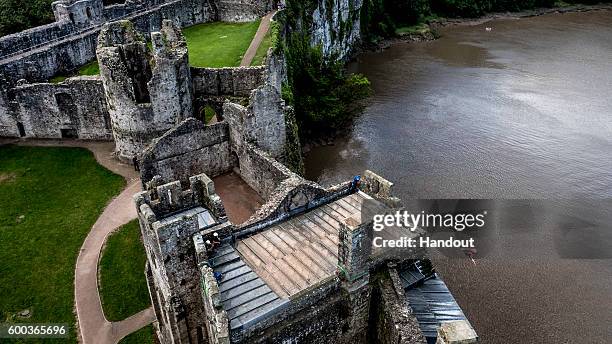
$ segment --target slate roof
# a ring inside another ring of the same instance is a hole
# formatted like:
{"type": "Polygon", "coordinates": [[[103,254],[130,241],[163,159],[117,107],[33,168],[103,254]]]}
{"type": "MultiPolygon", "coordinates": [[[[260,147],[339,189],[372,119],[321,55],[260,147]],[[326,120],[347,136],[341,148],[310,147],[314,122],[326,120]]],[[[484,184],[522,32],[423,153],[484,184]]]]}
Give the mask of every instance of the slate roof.
{"type": "Polygon", "coordinates": [[[403,284],[408,303],[417,319],[420,327],[428,342],[432,344],[436,342],[438,328],[442,322],[461,320],[467,320],[464,314],[446,285],[439,275],[434,272],[429,274],[421,269],[419,262],[408,268],[398,271],[403,284]]]}
{"type": "Polygon", "coordinates": [[[227,243],[217,249],[214,256],[209,261],[214,272],[222,273],[222,277],[219,282],[219,286],[221,295],[221,302],[228,315],[231,330],[239,330],[247,328],[270,315],[281,308],[289,302],[287,299],[282,299],[268,287],[264,281],[254,272],[251,269],[237,253],[231,244],[227,243]]]}

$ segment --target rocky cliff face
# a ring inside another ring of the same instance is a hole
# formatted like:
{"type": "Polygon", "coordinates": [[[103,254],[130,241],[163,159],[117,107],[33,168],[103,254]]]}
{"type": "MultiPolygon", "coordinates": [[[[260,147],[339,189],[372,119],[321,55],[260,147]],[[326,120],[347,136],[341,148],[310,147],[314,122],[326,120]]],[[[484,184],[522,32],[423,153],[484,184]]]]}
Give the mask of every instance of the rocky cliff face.
{"type": "Polygon", "coordinates": [[[340,59],[346,58],[353,52],[360,39],[360,11],[363,4],[363,0],[318,0],[318,5],[313,13],[311,33],[311,38],[313,45],[322,45],[323,53],[327,56],[335,56],[340,59]]]}

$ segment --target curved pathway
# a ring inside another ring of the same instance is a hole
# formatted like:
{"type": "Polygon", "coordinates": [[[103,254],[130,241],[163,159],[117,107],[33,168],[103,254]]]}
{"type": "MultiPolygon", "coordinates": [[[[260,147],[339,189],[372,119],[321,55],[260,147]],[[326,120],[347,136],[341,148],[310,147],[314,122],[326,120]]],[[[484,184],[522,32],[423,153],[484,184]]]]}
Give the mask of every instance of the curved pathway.
{"type": "Polygon", "coordinates": [[[107,238],[114,230],[136,218],[136,211],[132,197],[141,189],[139,180],[133,180],[128,185],[126,189],[107,206],[90,231],[81,248],[77,261],[75,272],[75,302],[77,315],[79,322],[80,335],[83,343],[116,343],[126,335],[137,330],[150,323],[155,319],[152,309],[150,308],[120,322],[109,322],[104,315],[98,289],[98,265],[101,251],[107,238]]]}
{"type": "MultiPolygon", "coordinates": [[[[82,147],[92,151],[98,163],[115,173],[124,177],[127,182],[126,188],[108,204],[93,226],[83,243],[78,256],[75,271],[75,305],[78,322],[80,341],[86,344],[93,343],[114,344],[126,336],[153,322],[155,318],[152,306],[124,320],[117,322],[109,322],[104,315],[98,288],[98,265],[101,252],[108,236],[115,230],[125,224],[137,218],[136,210],[133,201],[133,195],[142,189],[138,175],[131,166],[123,163],[113,157],[114,143],[75,140],[2,140],[3,142],[21,145],[38,146],[82,147]]],[[[249,66],[270,27],[270,22],[276,11],[274,11],[262,18],[260,25],[254,37],[241,62],[241,66],[249,66]]]]}
{"type": "Polygon", "coordinates": [[[249,47],[245,53],[241,62],[240,66],[250,66],[257,52],[257,51],[270,27],[271,19],[276,13],[276,11],[272,11],[261,19],[261,21],[257,31],[249,47]]]}
{"type": "Polygon", "coordinates": [[[133,195],[141,190],[139,177],[131,165],[123,163],[113,157],[114,142],[81,141],[77,140],[12,140],[4,142],[20,145],[29,146],[81,147],[92,151],[98,163],[111,171],[124,177],[127,182],[126,188],[108,204],[93,226],[83,243],[78,256],[75,271],[75,305],[79,329],[80,341],[85,344],[94,343],[114,344],[129,334],[134,332],[156,320],[151,307],[119,322],[109,322],[104,315],[98,289],[98,265],[101,251],[108,236],[115,230],[125,224],[137,218],[136,210],[133,201],[133,195]]]}

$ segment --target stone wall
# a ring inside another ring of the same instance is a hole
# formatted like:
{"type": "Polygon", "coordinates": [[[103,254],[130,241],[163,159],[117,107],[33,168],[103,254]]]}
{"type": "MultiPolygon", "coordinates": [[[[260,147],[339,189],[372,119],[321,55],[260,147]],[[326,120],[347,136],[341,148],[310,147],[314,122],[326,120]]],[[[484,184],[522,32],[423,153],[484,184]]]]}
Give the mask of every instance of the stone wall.
{"type": "Polygon", "coordinates": [[[144,39],[134,28],[130,21],[119,21],[106,24],[99,36],[97,52],[101,76],[109,109],[115,143],[115,150],[119,158],[129,160],[141,152],[155,138],[159,137],[186,118],[193,116],[192,97],[192,83],[188,63],[186,43],[181,33],[170,20],[165,20],[160,32],[152,33],[153,41],[153,53],[150,52],[144,39]]]}
{"type": "Polygon", "coordinates": [[[252,90],[262,85],[264,81],[265,71],[265,67],[259,66],[257,67],[237,67],[215,68],[204,68],[192,67],[191,70],[193,81],[194,91],[197,97],[214,96],[225,96],[248,97],[252,90]]]}
{"type": "Polygon", "coordinates": [[[13,91],[19,107],[16,122],[22,123],[25,133],[25,137],[48,138],[58,138],[67,137],[72,138],[106,140],[112,139],[110,120],[106,105],[102,83],[99,77],[75,77],[58,84],[43,83],[39,84],[28,84],[16,87],[13,91]]]}
{"type": "Polygon", "coordinates": [[[90,30],[72,38],[60,40],[27,52],[4,58],[0,61],[0,73],[5,75],[10,86],[15,85],[16,81],[21,79],[25,79],[31,82],[45,82],[54,76],[60,73],[67,73],[76,69],[92,61],[95,57],[96,39],[98,34],[97,30],[90,30]]]}
{"type": "MultiPolygon", "coordinates": [[[[221,202],[216,194],[205,193],[201,190],[210,190],[211,179],[204,175],[190,177],[190,188],[183,191],[179,181],[153,187],[147,191],[139,193],[134,198],[141,226],[142,235],[148,262],[149,288],[156,315],[159,340],[163,343],[200,343],[206,336],[203,298],[201,296],[200,277],[193,240],[193,236],[200,230],[196,213],[187,211],[197,206],[209,206],[211,202],[221,202]],[[170,215],[179,211],[186,211],[177,216],[170,215]]],[[[213,212],[215,216],[221,215],[213,212]]]]}
{"type": "Polygon", "coordinates": [[[30,49],[37,46],[42,45],[77,32],[76,26],[68,20],[64,20],[33,28],[17,33],[5,36],[0,38],[0,57],[4,57],[8,55],[30,49]]]}
{"type": "Polygon", "coordinates": [[[69,21],[79,28],[92,27],[90,26],[98,25],[104,22],[103,11],[104,6],[102,0],[59,0],[52,3],[52,7],[56,20],[59,21],[65,20],[69,21]]]}
{"type": "MultiPolygon", "coordinates": [[[[11,49],[14,55],[4,57],[0,61],[0,72],[6,76],[9,85],[14,85],[18,79],[26,79],[31,82],[42,82],[60,73],[68,73],[95,59],[96,55],[96,39],[101,29],[100,25],[79,29],[65,20],[48,26],[43,29],[32,29],[0,39],[7,40],[7,47],[11,42],[20,41],[27,51],[11,49]],[[37,46],[40,41],[44,46],[37,46]]],[[[143,33],[160,31],[163,19],[170,19],[181,27],[207,22],[215,19],[215,13],[209,6],[209,2],[200,0],[174,0],[148,9],[140,7],[135,9],[136,13],[129,14],[124,18],[133,22],[136,29],[143,33]]],[[[111,20],[119,18],[105,18],[105,20],[111,20]]]]}
{"type": "Polygon", "coordinates": [[[312,44],[321,46],[324,54],[327,56],[335,56],[342,59],[347,57],[354,52],[357,44],[360,40],[360,11],[364,0],[318,0],[318,5],[313,14],[313,18],[311,30],[311,36],[312,44]]]}
{"type": "Polygon", "coordinates": [[[212,177],[230,171],[236,162],[231,159],[228,124],[223,122],[207,126],[197,119],[191,118],[186,120],[159,138],[154,140],[150,146],[140,155],[140,162],[141,178],[143,185],[152,180],[155,175],[161,176],[161,182],[179,180],[186,186],[190,176],[204,173],[212,177]]]}
{"type": "Polygon", "coordinates": [[[253,127],[246,129],[254,131],[250,135],[256,138],[257,146],[261,148],[276,158],[283,158],[285,154],[287,138],[287,128],[285,112],[286,111],[285,104],[280,92],[272,85],[267,83],[251,92],[250,102],[247,111],[253,114],[255,122],[253,127]]]}
{"type": "Polygon", "coordinates": [[[243,22],[252,21],[260,18],[277,7],[278,0],[218,0],[216,5],[218,9],[218,20],[230,22],[243,22]]]}
{"type": "Polygon", "coordinates": [[[381,273],[376,281],[376,287],[373,292],[371,303],[370,323],[369,336],[371,340],[375,338],[379,343],[408,344],[423,344],[428,343],[419,328],[418,322],[411,309],[406,302],[406,299],[400,278],[394,268],[389,268],[387,272],[381,273]]]}
{"type": "Polygon", "coordinates": [[[19,137],[20,135],[18,128],[17,121],[17,116],[15,108],[17,104],[9,99],[9,90],[5,88],[1,85],[2,81],[0,82],[0,137],[19,137]]]}

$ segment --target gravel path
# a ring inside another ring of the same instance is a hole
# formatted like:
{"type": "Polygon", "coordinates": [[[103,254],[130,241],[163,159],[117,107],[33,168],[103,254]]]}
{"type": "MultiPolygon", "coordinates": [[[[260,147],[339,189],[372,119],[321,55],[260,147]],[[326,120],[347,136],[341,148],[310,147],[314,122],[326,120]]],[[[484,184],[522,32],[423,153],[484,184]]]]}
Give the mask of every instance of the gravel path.
{"type": "Polygon", "coordinates": [[[262,18],[258,29],[254,37],[241,62],[240,66],[250,66],[256,54],[258,49],[262,42],[270,27],[270,22],[276,11],[273,11],[262,18]]]}
{"type": "Polygon", "coordinates": [[[119,322],[109,322],[104,315],[98,289],[98,265],[101,251],[108,236],[115,230],[125,224],[137,218],[136,210],[133,201],[133,195],[141,190],[141,186],[138,174],[130,165],[123,163],[113,157],[114,143],[110,142],[80,141],[76,140],[15,140],[3,142],[31,146],[42,146],[81,147],[92,151],[98,163],[115,173],[124,177],[127,182],[126,188],[109,203],[95,223],[85,239],[78,256],[75,271],[75,304],[81,343],[91,343],[114,344],[129,334],[134,332],[151,323],[156,319],[151,307],[119,322]]]}

